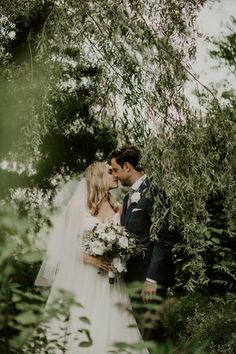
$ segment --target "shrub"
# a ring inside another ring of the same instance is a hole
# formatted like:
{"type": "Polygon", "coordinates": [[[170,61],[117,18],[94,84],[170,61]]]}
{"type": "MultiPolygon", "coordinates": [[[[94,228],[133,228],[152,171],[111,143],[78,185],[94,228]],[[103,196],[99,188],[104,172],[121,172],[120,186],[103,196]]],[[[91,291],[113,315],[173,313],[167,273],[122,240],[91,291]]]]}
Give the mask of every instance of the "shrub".
{"type": "Polygon", "coordinates": [[[173,305],[172,305],[164,312],[163,319],[166,335],[172,340],[177,343],[181,342],[181,340],[195,340],[199,343],[206,343],[206,347],[204,353],[215,354],[220,354],[224,353],[231,354],[235,353],[236,349],[236,326],[235,297],[229,295],[225,298],[210,298],[203,294],[191,294],[181,298],[173,305]]]}

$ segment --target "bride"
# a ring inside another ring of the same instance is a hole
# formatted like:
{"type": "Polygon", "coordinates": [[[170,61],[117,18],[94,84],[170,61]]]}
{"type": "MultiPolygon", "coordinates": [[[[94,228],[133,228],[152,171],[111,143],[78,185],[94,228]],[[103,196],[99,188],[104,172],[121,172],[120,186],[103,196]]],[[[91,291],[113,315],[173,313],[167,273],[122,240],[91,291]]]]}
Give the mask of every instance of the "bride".
{"type": "MultiPolygon", "coordinates": [[[[130,303],[126,293],[122,276],[117,276],[114,284],[109,284],[107,272],[110,268],[110,263],[102,258],[85,255],[83,248],[83,234],[88,230],[92,229],[96,224],[109,222],[120,223],[121,206],[111,199],[109,190],[117,187],[118,182],[113,179],[111,166],[104,162],[96,162],[87,168],[84,179],[78,183],[78,187],[65,209],[63,215],[59,217],[55,224],[49,239],[47,255],[36,278],[35,285],[40,286],[51,285],[51,290],[46,304],[51,304],[56,298],[58,289],[63,289],[72,293],[76,299],[83,307],[71,306],[69,315],[66,322],[66,326],[63,330],[67,334],[66,347],[63,353],[72,354],[105,354],[110,351],[114,342],[138,343],[142,341],[141,337],[133,316],[130,313],[130,303]],[[90,325],[86,324],[91,337],[92,346],[82,347],[78,345],[84,340],[83,333],[77,332],[86,326],[84,318],[90,319],[90,325]]],[[[55,333],[60,335],[63,327],[59,318],[50,320],[47,326],[47,336],[49,340],[55,333]]],[[[133,351],[129,353],[147,353],[146,349],[133,351]]],[[[58,354],[63,352],[58,349],[53,353],[58,354]]]]}

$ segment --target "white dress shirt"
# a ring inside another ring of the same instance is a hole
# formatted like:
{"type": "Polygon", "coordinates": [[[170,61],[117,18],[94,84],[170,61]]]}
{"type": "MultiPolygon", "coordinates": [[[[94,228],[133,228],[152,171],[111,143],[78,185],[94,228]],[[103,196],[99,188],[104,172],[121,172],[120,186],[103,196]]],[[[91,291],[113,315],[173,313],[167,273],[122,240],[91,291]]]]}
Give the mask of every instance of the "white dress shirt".
{"type": "Polygon", "coordinates": [[[147,177],[145,174],[139,178],[131,187],[134,191],[137,191],[143,182],[146,178],[147,177]]]}

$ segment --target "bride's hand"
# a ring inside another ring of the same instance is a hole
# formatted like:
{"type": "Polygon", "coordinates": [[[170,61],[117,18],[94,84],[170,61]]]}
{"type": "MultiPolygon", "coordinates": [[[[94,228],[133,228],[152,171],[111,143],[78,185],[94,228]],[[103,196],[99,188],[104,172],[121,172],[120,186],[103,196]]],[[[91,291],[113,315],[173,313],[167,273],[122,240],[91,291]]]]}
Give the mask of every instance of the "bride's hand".
{"type": "Polygon", "coordinates": [[[91,264],[99,268],[100,269],[107,271],[111,270],[111,262],[106,260],[103,258],[98,256],[96,257],[88,255],[85,254],[83,258],[85,263],[91,264]]]}
{"type": "Polygon", "coordinates": [[[107,271],[110,271],[111,269],[111,262],[104,259],[104,258],[97,256],[99,257],[93,257],[94,261],[94,263],[93,264],[100,269],[107,271]]]}

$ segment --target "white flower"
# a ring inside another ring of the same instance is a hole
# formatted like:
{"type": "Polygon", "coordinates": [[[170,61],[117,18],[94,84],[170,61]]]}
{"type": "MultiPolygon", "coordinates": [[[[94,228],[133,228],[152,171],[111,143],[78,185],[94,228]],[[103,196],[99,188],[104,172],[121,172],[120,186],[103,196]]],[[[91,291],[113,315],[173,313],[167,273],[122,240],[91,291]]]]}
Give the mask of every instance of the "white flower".
{"type": "Polygon", "coordinates": [[[103,232],[99,233],[99,238],[103,240],[107,240],[107,232],[106,234],[103,230],[103,232]]]}
{"type": "Polygon", "coordinates": [[[106,235],[106,240],[109,241],[115,241],[116,237],[116,236],[115,232],[111,230],[112,231],[109,231],[106,235]]]}
{"type": "Polygon", "coordinates": [[[119,238],[119,246],[122,248],[127,248],[128,246],[128,238],[125,236],[123,236],[119,238]]]}
{"type": "Polygon", "coordinates": [[[126,271],[126,267],[124,263],[122,262],[120,258],[114,258],[112,262],[112,267],[113,265],[114,269],[120,273],[124,271],[126,271]]]}
{"type": "Polygon", "coordinates": [[[68,79],[64,81],[61,81],[58,85],[59,88],[62,89],[68,90],[68,92],[74,92],[76,88],[77,84],[76,80],[75,80],[71,78],[68,79]]]}
{"type": "Polygon", "coordinates": [[[16,34],[16,32],[15,31],[11,31],[8,33],[8,37],[12,40],[15,38],[16,34]]]}
{"type": "Polygon", "coordinates": [[[104,248],[101,242],[96,240],[90,243],[90,249],[93,254],[98,255],[103,255],[104,249],[104,248]]]}
{"type": "Polygon", "coordinates": [[[141,197],[141,194],[138,192],[134,192],[131,196],[131,203],[138,203],[141,197]]]}
{"type": "Polygon", "coordinates": [[[99,232],[104,232],[105,230],[105,224],[99,223],[97,223],[96,226],[96,231],[99,232]]]}

